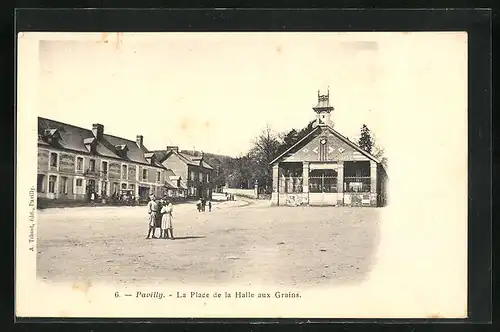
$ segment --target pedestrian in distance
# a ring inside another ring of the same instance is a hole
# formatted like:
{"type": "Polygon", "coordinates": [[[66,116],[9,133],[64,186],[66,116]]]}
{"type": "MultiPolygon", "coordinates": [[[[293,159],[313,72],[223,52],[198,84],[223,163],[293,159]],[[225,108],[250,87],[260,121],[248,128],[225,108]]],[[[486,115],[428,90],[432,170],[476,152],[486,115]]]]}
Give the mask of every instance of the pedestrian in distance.
{"type": "Polygon", "coordinates": [[[149,227],[148,234],[146,238],[147,239],[154,238],[158,238],[155,236],[155,232],[157,225],[159,217],[159,213],[160,209],[159,203],[156,199],[156,197],[154,194],[150,195],[150,200],[147,205],[149,217],[149,227]]]}
{"type": "Polygon", "coordinates": [[[197,206],[198,213],[199,212],[201,212],[202,208],[202,203],[201,198],[199,198],[196,204],[197,206]]]}
{"type": "Polygon", "coordinates": [[[212,208],[212,203],[210,199],[208,201],[208,207],[210,213],[212,208]]]}

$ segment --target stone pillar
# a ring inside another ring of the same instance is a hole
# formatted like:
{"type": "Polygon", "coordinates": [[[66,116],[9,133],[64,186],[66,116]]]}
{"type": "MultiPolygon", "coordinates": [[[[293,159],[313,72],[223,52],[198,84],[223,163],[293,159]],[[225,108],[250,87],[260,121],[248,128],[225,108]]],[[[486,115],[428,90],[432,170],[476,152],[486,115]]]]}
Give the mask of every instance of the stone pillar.
{"type": "Polygon", "coordinates": [[[272,177],[272,191],[271,204],[274,205],[279,205],[279,164],[275,164],[274,166],[273,164],[272,177]]]}
{"type": "Polygon", "coordinates": [[[337,205],[339,206],[343,206],[344,204],[343,196],[344,188],[344,162],[340,160],[337,170],[337,186],[338,190],[337,193],[337,205]]]}
{"type": "Polygon", "coordinates": [[[302,177],[303,187],[302,204],[309,204],[309,162],[303,162],[303,168],[302,177]]]}
{"type": "Polygon", "coordinates": [[[377,206],[377,192],[378,194],[377,185],[377,163],[371,160],[370,165],[370,176],[371,180],[370,189],[371,187],[370,204],[372,206],[377,206]]]}
{"type": "Polygon", "coordinates": [[[309,191],[309,162],[303,162],[303,170],[302,174],[303,182],[303,191],[304,193],[308,193],[309,191]]]}
{"type": "Polygon", "coordinates": [[[258,198],[258,180],[255,180],[254,187],[254,192],[255,198],[258,198]]]}

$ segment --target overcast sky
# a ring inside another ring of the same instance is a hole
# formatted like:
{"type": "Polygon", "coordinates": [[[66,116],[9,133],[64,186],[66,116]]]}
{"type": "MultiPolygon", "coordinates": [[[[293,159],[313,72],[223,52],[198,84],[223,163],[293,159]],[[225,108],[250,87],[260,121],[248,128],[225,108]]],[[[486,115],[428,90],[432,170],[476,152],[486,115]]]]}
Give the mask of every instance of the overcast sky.
{"type": "Polygon", "coordinates": [[[404,93],[409,103],[423,97],[419,89],[407,90],[402,86],[419,86],[414,73],[424,68],[430,70],[446,70],[442,65],[454,61],[444,54],[442,59],[432,63],[437,57],[431,53],[438,47],[446,51],[446,42],[456,44],[462,40],[445,34],[423,38],[419,34],[345,33],[230,33],[136,34],[126,33],[121,35],[121,42],[117,43],[117,34],[101,35],[66,34],[52,35],[39,43],[40,103],[39,115],[88,128],[94,123],[102,123],[107,133],[132,139],[138,134],[144,135],[145,145],[150,149],[160,149],[168,145],[179,145],[181,149],[195,149],[236,156],[249,150],[251,140],[268,124],[279,131],[303,127],[316,116],[312,109],[317,100],[317,90],[324,92],[330,87],[330,103],[335,107],[332,118],[338,131],[351,138],[358,137],[361,125],[366,123],[375,133],[381,145],[390,144],[390,122],[395,119],[394,113],[399,111],[391,100],[404,93]]]}

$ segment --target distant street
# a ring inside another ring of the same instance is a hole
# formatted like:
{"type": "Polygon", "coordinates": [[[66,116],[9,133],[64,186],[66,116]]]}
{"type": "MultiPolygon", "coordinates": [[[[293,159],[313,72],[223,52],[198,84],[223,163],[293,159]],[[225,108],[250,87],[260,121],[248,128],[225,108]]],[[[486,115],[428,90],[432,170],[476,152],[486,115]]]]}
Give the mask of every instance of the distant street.
{"type": "Polygon", "coordinates": [[[181,281],[187,283],[215,283],[235,280],[239,282],[310,286],[335,283],[358,282],[366,277],[372,265],[379,241],[379,209],[367,208],[303,207],[270,207],[268,201],[244,200],[215,203],[211,212],[198,213],[194,203],[175,205],[173,222],[176,240],[144,239],[147,232],[147,207],[113,207],[50,209],[38,211],[38,259],[37,270],[38,278],[48,282],[67,281],[72,282],[88,280],[110,281],[122,283],[181,281]]]}

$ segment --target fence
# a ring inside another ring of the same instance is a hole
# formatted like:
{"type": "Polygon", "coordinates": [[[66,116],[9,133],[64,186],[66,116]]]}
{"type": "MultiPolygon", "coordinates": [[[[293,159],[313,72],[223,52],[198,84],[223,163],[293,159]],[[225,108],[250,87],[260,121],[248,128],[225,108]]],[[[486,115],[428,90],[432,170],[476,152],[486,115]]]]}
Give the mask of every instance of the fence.
{"type": "Polygon", "coordinates": [[[338,191],[337,181],[337,177],[331,176],[323,176],[319,177],[310,177],[309,180],[309,191],[312,193],[337,193],[338,191]]]}
{"type": "Polygon", "coordinates": [[[344,180],[345,186],[344,191],[354,193],[358,192],[362,192],[366,193],[371,191],[371,179],[368,175],[368,177],[345,177],[344,180]]]}

